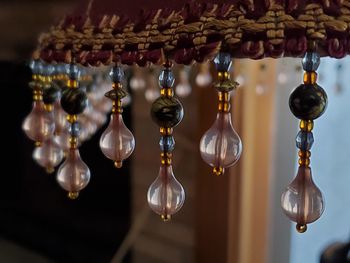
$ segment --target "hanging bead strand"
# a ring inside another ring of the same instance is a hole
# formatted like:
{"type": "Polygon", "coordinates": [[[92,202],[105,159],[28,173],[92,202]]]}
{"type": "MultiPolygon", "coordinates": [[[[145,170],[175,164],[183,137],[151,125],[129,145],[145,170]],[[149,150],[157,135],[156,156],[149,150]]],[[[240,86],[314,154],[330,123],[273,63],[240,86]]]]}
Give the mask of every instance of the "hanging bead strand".
{"type": "Polygon", "coordinates": [[[85,92],[79,88],[79,82],[78,82],[80,71],[76,64],[72,63],[68,69],[68,74],[69,78],[67,81],[67,88],[63,91],[61,99],[61,105],[63,109],[67,114],[67,120],[69,123],[69,131],[70,135],[69,140],[69,150],[68,148],[66,159],[59,168],[57,174],[57,180],[60,186],[68,192],[68,197],[71,199],[76,199],[82,189],[86,187],[90,179],[90,171],[87,165],[81,159],[78,147],[78,139],[80,131],[80,125],[78,121],[78,114],[82,113],[86,107],[88,102],[85,92]]]}
{"type": "Polygon", "coordinates": [[[151,209],[156,213],[160,215],[163,221],[167,221],[171,219],[171,216],[180,210],[185,200],[185,193],[183,187],[175,178],[172,167],[172,152],[175,146],[175,142],[172,134],[173,132],[173,128],[179,124],[183,117],[183,109],[182,105],[178,99],[174,97],[173,87],[175,79],[171,69],[172,64],[169,60],[164,64],[164,68],[161,72],[159,78],[159,84],[161,88],[160,97],[153,102],[151,109],[152,120],[160,126],[160,130],[161,138],[159,143],[161,152],[160,157],[161,164],[158,176],[149,188],[147,195],[148,203],[151,209]]]}
{"type": "MultiPolygon", "coordinates": [[[[41,145],[35,148],[33,155],[33,159],[41,166],[45,168],[47,173],[53,173],[55,168],[55,167],[59,165],[63,158],[63,152],[59,145],[55,142],[54,134],[45,139],[41,145]]],[[[45,109],[48,113],[53,115],[57,112],[55,108],[60,97],[60,89],[53,81],[52,75],[55,69],[52,65],[48,64],[44,64],[43,67],[42,83],[43,89],[43,100],[45,109]]],[[[55,131],[56,134],[56,125],[54,121],[55,131]]]]}
{"type": "Polygon", "coordinates": [[[53,114],[45,109],[45,105],[43,101],[43,69],[44,71],[43,64],[40,60],[32,60],[30,64],[30,68],[32,69],[32,81],[28,84],[32,88],[33,96],[33,105],[32,110],[28,116],[23,120],[22,128],[28,138],[34,141],[36,146],[40,146],[43,142],[53,134],[54,130],[54,123],[53,114]]]}
{"type": "Polygon", "coordinates": [[[242,146],[241,139],[233,128],[231,119],[230,104],[230,92],[235,90],[239,86],[237,82],[230,80],[230,71],[232,60],[229,53],[221,52],[214,58],[214,63],[217,70],[217,81],[214,85],[218,92],[218,111],[215,122],[212,126],[202,137],[200,143],[200,151],[202,159],[209,165],[213,167],[213,173],[218,176],[223,174],[225,169],[235,164],[239,160],[242,150],[242,146]]]}
{"type": "Polygon", "coordinates": [[[281,201],[282,209],[289,219],[297,223],[296,228],[299,233],[304,233],[307,229],[307,224],[314,222],[321,216],[324,210],[324,201],[322,193],[313,181],[310,163],[311,154],[310,150],[313,144],[314,140],[312,131],[314,126],[314,120],[321,116],[325,112],[327,105],[327,96],[324,90],[316,83],[317,77],[316,71],[320,63],[320,56],[314,51],[308,51],[305,55],[302,61],[302,65],[305,72],[303,79],[304,84],[297,87],[291,94],[289,100],[290,109],[295,116],[300,119],[300,130],[297,135],[296,140],[296,145],[299,150],[298,154],[299,158],[298,162],[299,166],[297,174],[295,178],[282,194],[281,201]]]}
{"type": "Polygon", "coordinates": [[[105,94],[106,97],[113,101],[113,105],[112,109],[111,118],[109,125],[102,135],[100,141],[100,147],[102,151],[105,156],[113,161],[116,168],[121,168],[124,160],[128,158],[132,153],[135,147],[135,140],[133,135],[129,129],[125,126],[122,115],[123,110],[122,105],[122,99],[129,94],[123,88],[122,82],[124,78],[124,74],[123,70],[120,66],[116,66],[110,71],[110,76],[113,82],[112,87],[114,89],[110,91],[105,94]]]}

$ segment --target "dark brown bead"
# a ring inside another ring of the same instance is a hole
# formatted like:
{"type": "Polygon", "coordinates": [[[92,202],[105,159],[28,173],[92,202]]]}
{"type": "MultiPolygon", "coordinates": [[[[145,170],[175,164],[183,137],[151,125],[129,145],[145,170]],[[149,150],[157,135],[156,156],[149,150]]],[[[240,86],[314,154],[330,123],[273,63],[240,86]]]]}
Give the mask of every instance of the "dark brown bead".
{"type": "Polygon", "coordinates": [[[78,88],[66,88],[62,93],[61,101],[61,105],[65,112],[69,114],[74,115],[82,113],[86,107],[88,103],[88,100],[86,95],[84,91],[78,88]]]}
{"type": "Polygon", "coordinates": [[[183,109],[183,107],[179,100],[173,97],[159,97],[152,105],[151,110],[151,114],[153,121],[157,123],[160,127],[165,127],[169,128],[174,127],[180,123],[182,119],[184,114],[183,109]]]}
{"type": "Polygon", "coordinates": [[[312,120],[316,119],[322,115],[325,111],[327,107],[327,95],[325,91],[321,87],[316,84],[302,84],[296,88],[291,94],[289,100],[289,105],[290,109],[295,116],[300,119],[305,120],[312,120]]]}

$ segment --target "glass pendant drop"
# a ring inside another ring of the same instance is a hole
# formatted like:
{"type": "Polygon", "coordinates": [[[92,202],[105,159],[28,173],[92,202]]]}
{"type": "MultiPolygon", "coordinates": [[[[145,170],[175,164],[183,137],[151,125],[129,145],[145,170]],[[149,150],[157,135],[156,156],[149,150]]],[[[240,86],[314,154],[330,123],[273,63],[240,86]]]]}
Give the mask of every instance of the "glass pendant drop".
{"type": "Polygon", "coordinates": [[[127,159],[131,155],[133,151],[135,146],[135,142],[134,137],[130,131],[125,125],[123,121],[122,114],[118,113],[111,115],[111,119],[109,125],[105,131],[102,135],[100,141],[100,147],[105,156],[110,159],[114,161],[117,168],[121,168],[123,160],[127,159]]]}
{"type": "Polygon", "coordinates": [[[53,138],[54,137],[50,137],[44,141],[40,146],[36,147],[33,153],[33,159],[41,166],[45,168],[48,173],[52,173],[53,172],[55,167],[62,161],[63,157],[63,152],[59,145],[57,144],[53,138]]]}
{"type": "Polygon", "coordinates": [[[236,89],[238,83],[230,80],[229,73],[232,61],[231,60],[231,56],[227,53],[220,52],[215,58],[214,63],[218,72],[218,80],[215,86],[218,91],[219,104],[218,105],[218,111],[215,122],[212,126],[202,137],[200,141],[200,151],[202,159],[209,165],[213,167],[213,173],[216,175],[221,175],[224,173],[225,169],[235,164],[239,160],[242,150],[242,143],[240,137],[234,129],[232,125],[230,109],[230,92],[236,89]]]}
{"type": "Polygon", "coordinates": [[[23,130],[27,136],[29,138],[34,141],[38,144],[42,143],[43,141],[53,135],[54,129],[55,128],[54,124],[54,120],[52,112],[46,111],[43,101],[39,100],[33,102],[33,107],[31,112],[25,119],[22,125],[23,130]]]}
{"type": "Polygon", "coordinates": [[[208,164],[214,168],[214,170],[223,173],[225,168],[234,165],[238,161],[241,154],[242,148],[242,144],[240,139],[238,135],[233,128],[231,120],[231,112],[219,112],[214,123],[210,129],[205,133],[201,139],[200,144],[200,151],[202,159],[208,164]]]}
{"type": "Polygon", "coordinates": [[[106,157],[112,160],[117,168],[121,168],[124,160],[128,158],[132,153],[135,147],[135,140],[133,135],[129,129],[125,126],[122,116],[123,109],[122,106],[122,98],[127,97],[127,92],[122,88],[122,83],[124,76],[124,72],[120,66],[116,66],[111,70],[110,75],[113,81],[113,90],[109,91],[104,95],[113,101],[113,105],[111,117],[110,122],[107,128],[102,135],[100,139],[100,146],[101,150],[106,157]]]}
{"type": "Polygon", "coordinates": [[[163,220],[169,220],[172,214],[174,214],[180,210],[185,200],[185,193],[182,185],[178,182],[174,176],[173,171],[171,165],[161,165],[158,176],[148,189],[147,198],[150,208],[156,213],[160,215],[163,220]]]}
{"type": "Polygon", "coordinates": [[[80,191],[86,187],[90,180],[90,171],[88,167],[82,160],[78,149],[70,148],[67,153],[66,159],[63,163],[59,168],[57,174],[57,181],[62,188],[68,192],[68,197],[72,199],[77,198],[80,191]]]}
{"type": "Polygon", "coordinates": [[[307,228],[307,224],[311,223],[319,219],[322,214],[324,210],[324,201],[323,196],[319,188],[315,184],[312,178],[311,167],[299,166],[297,174],[294,180],[288,185],[286,189],[283,193],[281,198],[281,202],[282,208],[284,212],[290,220],[297,223],[297,230],[300,232],[305,232],[307,228]]]}

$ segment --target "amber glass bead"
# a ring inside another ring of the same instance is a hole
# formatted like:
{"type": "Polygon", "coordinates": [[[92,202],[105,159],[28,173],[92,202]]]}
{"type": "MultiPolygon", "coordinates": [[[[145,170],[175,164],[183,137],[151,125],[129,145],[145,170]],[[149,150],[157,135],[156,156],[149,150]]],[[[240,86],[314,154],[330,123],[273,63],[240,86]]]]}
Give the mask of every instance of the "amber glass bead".
{"type": "Polygon", "coordinates": [[[317,73],[315,72],[305,72],[304,75],[303,80],[305,84],[315,84],[317,80],[317,73]]]}
{"type": "Polygon", "coordinates": [[[310,159],[308,158],[299,158],[298,163],[300,166],[304,166],[308,167],[310,164],[310,159]]]}

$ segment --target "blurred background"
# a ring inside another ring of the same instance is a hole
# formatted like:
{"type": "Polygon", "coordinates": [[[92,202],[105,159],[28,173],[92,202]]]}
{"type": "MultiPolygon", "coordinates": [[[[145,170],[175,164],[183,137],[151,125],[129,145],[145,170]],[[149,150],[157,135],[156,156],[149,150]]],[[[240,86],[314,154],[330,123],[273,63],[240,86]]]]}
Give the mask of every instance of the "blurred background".
{"type": "Polygon", "coordinates": [[[31,158],[34,147],[21,130],[22,121],[31,109],[31,94],[28,84],[31,74],[27,64],[40,32],[46,30],[61,17],[71,12],[76,1],[60,0],[1,0],[0,5],[0,82],[2,89],[3,152],[0,191],[0,262],[133,262],[137,263],[158,262],[171,263],[188,262],[291,263],[319,263],[335,250],[344,249],[344,244],[350,241],[350,137],[349,104],[350,60],[346,58],[341,60],[322,58],[319,70],[319,84],[328,92],[329,104],[326,113],[316,121],[314,130],[315,142],[312,152],[312,167],[315,182],[323,192],[326,200],[326,209],[320,220],[310,226],[305,234],[298,234],[280,209],[280,195],[295,175],[297,166],[297,153],[294,140],[298,130],[298,122],[289,111],[288,102],[289,93],[303,80],[300,59],[266,59],[259,61],[235,60],[232,74],[241,84],[234,97],[232,107],[234,127],[241,136],[244,147],[242,158],[236,166],[221,177],[215,177],[200,158],[198,145],[202,135],[214,122],[216,107],[216,92],[211,86],[212,70],[211,65],[196,65],[176,68],[176,91],[182,102],[185,110],[184,120],[175,130],[174,174],[186,189],[186,200],[184,206],[170,221],[165,223],[149,209],[146,199],[147,188],[158,175],[159,159],[159,132],[149,115],[150,104],[158,95],[157,78],[158,68],[135,70],[129,84],[131,99],[124,112],[124,119],[135,135],[137,149],[121,170],[116,170],[111,162],[104,157],[98,146],[98,141],[105,126],[81,146],[81,155],[92,171],[92,181],[77,200],[71,202],[57,185],[53,174],[47,175],[31,158]]]}

